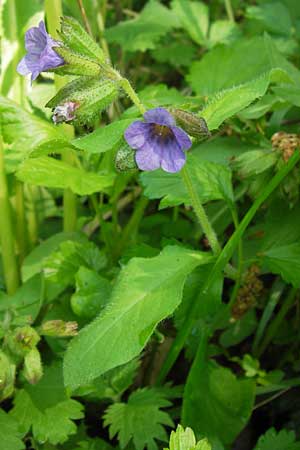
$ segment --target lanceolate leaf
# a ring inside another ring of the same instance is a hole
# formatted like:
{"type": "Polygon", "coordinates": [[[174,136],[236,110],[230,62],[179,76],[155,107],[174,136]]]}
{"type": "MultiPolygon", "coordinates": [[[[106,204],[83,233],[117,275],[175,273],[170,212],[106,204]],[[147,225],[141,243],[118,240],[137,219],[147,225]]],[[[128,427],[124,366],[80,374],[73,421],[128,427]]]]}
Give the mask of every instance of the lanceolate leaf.
{"type": "Polygon", "coordinates": [[[65,189],[69,188],[75,193],[81,195],[88,195],[97,192],[104,191],[113,184],[114,176],[113,174],[99,174],[92,172],[88,172],[83,169],[73,167],[62,161],[47,157],[26,159],[20,166],[17,175],[19,179],[28,183],[40,186],[65,189]]]}
{"type": "Polygon", "coordinates": [[[158,323],[173,312],[181,301],[183,285],[186,277],[197,265],[206,264],[211,260],[211,255],[192,251],[181,247],[171,246],[165,248],[159,255],[153,258],[133,258],[121,272],[106,310],[98,318],[80,332],[78,336],[71,342],[65,357],[64,369],[65,383],[73,388],[87,382],[113,368],[130,360],[140,353],[158,323]]]}

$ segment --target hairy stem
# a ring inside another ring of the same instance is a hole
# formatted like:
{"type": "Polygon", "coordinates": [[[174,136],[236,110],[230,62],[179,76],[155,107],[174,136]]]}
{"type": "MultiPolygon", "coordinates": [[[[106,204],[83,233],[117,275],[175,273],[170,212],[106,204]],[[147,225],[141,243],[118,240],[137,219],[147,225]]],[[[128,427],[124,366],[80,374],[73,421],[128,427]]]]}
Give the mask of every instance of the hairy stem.
{"type": "Polygon", "coordinates": [[[20,281],[18,267],[14,247],[15,243],[12,223],[11,208],[8,191],[5,169],[4,158],[4,152],[2,142],[2,136],[0,136],[0,227],[1,249],[2,260],[7,292],[11,295],[17,290],[20,281]]]}
{"type": "Polygon", "coordinates": [[[138,96],[132,87],[129,81],[125,78],[123,78],[119,76],[119,82],[124,91],[125,91],[131,100],[137,107],[142,115],[146,112],[146,108],[144,106],[141,102],[138,96]]]}
{"type": "Polygon", "coordinates": [[[219,243],[215,232],[211,225],[206,213],[202,205],[199,197],[197,192],[194,187],[188,170],[185,165],[180,172],[186,187],[191,200],[191,202],[202,229],[208,240],[212,249],[213,253],[217,255],[221,252],[221,247],[219,243]]]}

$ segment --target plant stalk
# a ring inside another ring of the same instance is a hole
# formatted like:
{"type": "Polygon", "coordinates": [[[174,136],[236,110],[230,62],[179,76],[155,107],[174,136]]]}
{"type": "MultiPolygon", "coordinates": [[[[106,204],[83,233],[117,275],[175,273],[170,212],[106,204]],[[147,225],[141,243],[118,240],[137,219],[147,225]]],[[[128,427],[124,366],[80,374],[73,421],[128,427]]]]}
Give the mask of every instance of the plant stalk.
{"type": "Polygon", "coordinates": [[[15,242],[12,221],[11,208],[8,191],[6,175],[5,171],[4,154],[2,139],[2,134],[0,137],[0,228],[1,248],[1,252],[7,293],[10,295],[14,294],[18,287],[20,282],[18,267],[15,251],[15,242]]]}
{"type": "Polygon", "coordinates": [[[197,192],[194,187],[190,175],[186,166],[184,166],[181,171],[182,178],[184,182],[191,200],[191,202],[202,229],[208,240],[214,254],[217,255],[221,252],[221,247],[219,243],[215,232],[211,225],[206,213],[202,205],[199,197],[197,192]]]}
{"type": "Polygon", "coordinates": [[[257,356],[259,359],[264,352],[276,334],[281,324],[290,308],[292,307],[295,301],[295,297],[297,292],[296,288],[292,287],[288,294],[285,298],[279,311],[272,322],[270,324],[266,332],[266,334],[262,342],[257,351],[257,356]]]}
{"type": "MultiPolygon", "coordinates": [[[[69,189],[65,189],[63,196],[63,208],[64,212],[63,217],[63,228],[65,232],[71,232],[76,230],[77,218],[77,199],[75,194],[69,189]]],[[[47,20],[48,29],[52,37],[55,39],[59,38],[57,31],[60,26],[60,18],[63,14],[61,0],[45,0],[45,9],[47,20]]],[[[68,137],[73,138],[74,134],[74,130],[72,126],[63,123],[62,128],[68,137]]],[[[63,77],[54,74],[54,78],[56,89],[59,90],[65,83],[63,77]]],[[[74,165],[73,156],[71,152],[63,155],[62,160],[70,165],[74,165]]]]}
{"type": "Polygon", "coordinates": [[[235,22],[235,20],[232,6],[231,1],[232,0],[224,0],[225,7],[228,18],[230,21],[235,22]]]}

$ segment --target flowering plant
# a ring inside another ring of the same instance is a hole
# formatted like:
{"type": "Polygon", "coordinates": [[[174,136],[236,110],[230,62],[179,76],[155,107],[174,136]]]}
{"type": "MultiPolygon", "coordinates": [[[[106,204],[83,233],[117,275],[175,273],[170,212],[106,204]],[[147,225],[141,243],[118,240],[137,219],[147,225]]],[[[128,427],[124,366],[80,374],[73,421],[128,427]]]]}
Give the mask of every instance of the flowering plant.
{"type": "Polygon", "coordinates": [[[96,450],[100,449],[167,450],[295,450],[299,447],[297,401],[300,362],[298,348],[300,267],[299,200],[299,87],[297,13],[288,1],[247,2],[182,0],[134,2],[9,0],[2,2],[0,129],[0,445],[7,450],[96,450]]]}

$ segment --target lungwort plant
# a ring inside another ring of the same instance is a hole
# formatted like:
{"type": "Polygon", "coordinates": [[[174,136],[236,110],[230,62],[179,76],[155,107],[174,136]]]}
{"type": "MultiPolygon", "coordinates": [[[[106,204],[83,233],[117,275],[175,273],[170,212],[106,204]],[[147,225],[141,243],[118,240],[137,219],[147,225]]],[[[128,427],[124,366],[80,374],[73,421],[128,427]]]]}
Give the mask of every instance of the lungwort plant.
{"type": "Polygon", "coordinates": [[[291,0],[224,1],[92,0],[5,0],[1,4],[0,191],[0,443],[2,450],[110,450],[114,448],[132,450],[300,450],[299,419],[300,230],[299,175],[300,72],[299,68],[300,6],[291,0]]]}

